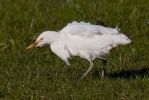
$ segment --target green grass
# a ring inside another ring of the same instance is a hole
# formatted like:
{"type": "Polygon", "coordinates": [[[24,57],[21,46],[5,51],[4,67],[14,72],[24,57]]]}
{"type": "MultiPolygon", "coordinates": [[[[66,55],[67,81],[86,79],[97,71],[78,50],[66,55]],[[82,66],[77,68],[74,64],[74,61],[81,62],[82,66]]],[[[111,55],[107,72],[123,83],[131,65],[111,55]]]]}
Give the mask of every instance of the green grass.
{"type": "Polygon", "coordinates": [[[5,100],[38,100],[46,98],[53,100],[149,100],[149,30],[149,24],[146,23],[149,22],[149,0],[112,0],[114,1],[106,0],[0,0],[0,99],[5,100]],[[84,72],[88,66],[88,62],[78,57],[74,57],[70,61],[72,65],[70,70],[68,70],[68,67],[64,64],[62,60],[53,54],[48,47],[39,48],[28,51],[25,50],[26,46],[35,38],[42,32],[48,30],[54,30],[56,31],[61,29],[69,22],[74,20],[81,21],[85,21],[89,22],[94,23],[98,20],[105,22],[109,26],[114,27],[118,24],[121,29],[121,31],[127,35],[132,40],[132,44],[125,46],[120,46],[112,50],[110,54],[107,57],[108,63],[106,68],[108,75],[106,78],[102,79],[98,76],[98,72],[102,65],[100,60],[95,60],[95,67],[89,75],[83,80],[79,82],[77,80],[84,72]]]}

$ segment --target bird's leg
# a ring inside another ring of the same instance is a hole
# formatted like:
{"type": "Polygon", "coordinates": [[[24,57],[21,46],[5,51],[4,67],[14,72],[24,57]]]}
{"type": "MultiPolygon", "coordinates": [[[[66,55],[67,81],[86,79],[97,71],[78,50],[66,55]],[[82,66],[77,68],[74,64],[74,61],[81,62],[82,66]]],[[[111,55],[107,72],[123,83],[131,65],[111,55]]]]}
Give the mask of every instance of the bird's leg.
{"type": "Polygon", "coordinates": [[[71,66],[71,65],[68,61],[66,64],[67,66],[71,66]]]}
{"type": "Polygon", "coordinates": [[[68,60],[65,60],[65,62],[68,68],[67,67],[67,72],[70,72],[71,70],[71,65],[68,60]]]}
{"type": "Polygon", "coordinates": [[[68,60],[69,59],[62,59],[68,67],[69,66],[71,65],[68,60]]]}
{"type": "Polygon", "coordinates": [[[107,65],[107,60],[106,59],[102,59],[102,65],[103,63],[102,69],[100,74],[102,79],[103,78],[104,78],[106,73],[105,72],[105,68],[103,67],[107,65]]]}
{"type": "Polygon", "coordinates": [[[83,79],[86,75],[90,72],[94,65],[92,61],[90,61],[90,65],[86,72],[81,76],[79,80],[83,79]]]}

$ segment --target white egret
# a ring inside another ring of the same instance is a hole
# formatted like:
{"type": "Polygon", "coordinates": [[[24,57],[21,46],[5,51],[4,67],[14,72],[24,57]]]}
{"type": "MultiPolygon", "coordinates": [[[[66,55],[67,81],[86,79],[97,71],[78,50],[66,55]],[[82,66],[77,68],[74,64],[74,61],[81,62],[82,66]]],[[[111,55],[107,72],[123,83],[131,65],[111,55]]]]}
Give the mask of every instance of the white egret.
{"type": "Polygon", "coordinates": [[[120,32],[118,28],[112,28],[106,27],[99,25],[95,25],[88,23],[82,22],[78,22],[74,21],[74,22],[68,24],[61,30],[57,32],[53,31],[46,31],[40,34],[34,43],[33,43],[26,48],[27,49],[29,49],[35,47],[39,47],[43,46],[47,44],[50,46],[52,52],[58,56],[69,66],[70,66],[70,64],[68,60],[70,57],[71,56],[79,56],[89,61],[90,65],[86,72],[82,75],[80,79],[82,79],[90,72],[93,67],[93,61],[96,57],[97,58],[104,60],[104,56],[109,53],[110,50],[115,47],[119,45],[125,45],[129,43],[131,43],[131,41],[127,36],[120,32]]]}

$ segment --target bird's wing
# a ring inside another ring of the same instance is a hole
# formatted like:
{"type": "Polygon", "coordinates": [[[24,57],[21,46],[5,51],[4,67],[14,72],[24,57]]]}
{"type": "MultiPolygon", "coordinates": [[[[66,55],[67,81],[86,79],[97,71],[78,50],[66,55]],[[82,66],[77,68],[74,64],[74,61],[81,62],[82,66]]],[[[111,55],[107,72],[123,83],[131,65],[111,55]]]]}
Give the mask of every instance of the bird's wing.
{"type": "Polygon", "coordinates": [[[93,25],[89,23],[82,22],[78,22],[74,21],[75,22],[70,23],[61,30],[60,33],[62,34],[77,35],[85,37],[91,37],[95,35],[110,34],[115,34],[119,33],[119,30],[116,28],[112,28],[106,27],[99,25],[93,25]]]}

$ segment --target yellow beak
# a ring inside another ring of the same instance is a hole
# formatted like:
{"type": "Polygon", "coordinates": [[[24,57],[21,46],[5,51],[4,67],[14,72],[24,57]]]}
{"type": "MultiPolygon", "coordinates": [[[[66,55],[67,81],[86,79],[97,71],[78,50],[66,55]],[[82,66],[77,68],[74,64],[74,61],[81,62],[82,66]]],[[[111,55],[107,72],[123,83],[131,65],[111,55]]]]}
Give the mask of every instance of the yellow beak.
{"type": "Polygon", "coordinates": [[[29,45],[26,49],[26,50],[34,48],[36,45],[37,44],[33,43],[29,45]]]}
{"type": "Polygon", "coordinates": [[[38,43],[42,41],[42,39],[38,40],[37,40],[31,44],[26,48],[26,50],[30,49],[35,48],[38,43]]]}

